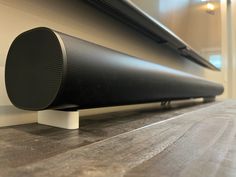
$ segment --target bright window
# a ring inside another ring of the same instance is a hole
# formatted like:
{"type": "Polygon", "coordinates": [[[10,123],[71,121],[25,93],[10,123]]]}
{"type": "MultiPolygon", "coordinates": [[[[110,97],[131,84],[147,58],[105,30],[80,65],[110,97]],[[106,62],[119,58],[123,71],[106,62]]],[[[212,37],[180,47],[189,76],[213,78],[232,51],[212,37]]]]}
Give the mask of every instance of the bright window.
{"type": "Polygon", "coordinates": [[[215,55],[210,55],[209,58],[210,63],[212,64],[219,69],[223,68],[222,67],[222,56],[220,55],[213,54],[215,55]]]}

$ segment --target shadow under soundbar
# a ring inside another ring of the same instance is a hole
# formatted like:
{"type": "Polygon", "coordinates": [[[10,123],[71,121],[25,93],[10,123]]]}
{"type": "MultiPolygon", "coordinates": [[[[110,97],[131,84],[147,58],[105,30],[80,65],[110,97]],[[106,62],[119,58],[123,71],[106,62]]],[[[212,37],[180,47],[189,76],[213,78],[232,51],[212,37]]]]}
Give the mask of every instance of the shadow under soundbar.
{"type": "Polygon", "coordinates": [[[54,109],[69,110],[133,104],[184,99],[207,97],[214,97],[223,93],[224,89],[222,85],[179,71],[133,57],[90,42],[55,31],[48,28],[41,27],[27,31],[19,35],[13,42],[9,50],[6,63],[5,76],[6,86],[8,95],[12,103],[19,108],[29,110],[37,110],[54,109]]]}
{"type": "Polygon", "coordinates": [[[166,44],[170,46],[182,56],[192,61],[201,66],[214,70],[219,71],[219,69],[213,65],[206,59],[204,58],[197,52],[187,44],[175,34],[164,26],[159,22],[151,17],[141,9],[129,0],[112,0],[114,1],[106,0],[86,0],[89,2],[110,15],[129,25],[137,30],[155,41],[160,44],[166,44]]]}

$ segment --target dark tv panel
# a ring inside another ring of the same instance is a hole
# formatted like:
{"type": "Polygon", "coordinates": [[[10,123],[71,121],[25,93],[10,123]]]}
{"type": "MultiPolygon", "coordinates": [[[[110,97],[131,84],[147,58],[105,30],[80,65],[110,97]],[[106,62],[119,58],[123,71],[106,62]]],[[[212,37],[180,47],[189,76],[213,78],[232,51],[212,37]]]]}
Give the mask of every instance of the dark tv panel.
{"type": "Polygon", "coordinates": [[[137,7],[129,0],[86,0],[89,2],[110,15],[131,26],[145,35],[154,40],[158,43],[163,44],[163,43],[168,45],[178,52],[179,54],[192,61],[206,68],[219,71],[219,69],[217,68],[208,61],[201,56],[187,44],[176,35],[165,27],[160,23],[152,18],[143,11],[137,7]]]}
{"type": "Polygon", "coordinates": [[[164,101],[205,97],[214,97],[223,93],[223,86],[183,72],[172,69],[136,58],[87,41],[58,32],[48,28],[41,27],[27,31],[19,35],[13,42],[9,50],[6,63],[5,74],[6,90],[11,101],[16,107],[27,110],[39,110],[52,109],[71,110],[100,107],[164,101]]]}

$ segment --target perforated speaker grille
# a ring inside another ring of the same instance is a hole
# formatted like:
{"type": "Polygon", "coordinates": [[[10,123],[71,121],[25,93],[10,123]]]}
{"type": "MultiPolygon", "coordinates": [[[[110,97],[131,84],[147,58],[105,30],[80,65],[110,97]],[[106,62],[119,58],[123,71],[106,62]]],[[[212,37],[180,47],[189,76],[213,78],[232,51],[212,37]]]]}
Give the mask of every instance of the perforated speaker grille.
{"type": "Polygon", "coordinates": [[[53,103],[60,89],[63,77],[63,55],[61,46],[59,41],[55,33],[51,30],[47,28],[37,28],[23,33],[16,38],[12,44],[9,50],[6,63],[5,78],[7,92],[10,99],[13,104],[17,107],[22,109],[33,110],[42,110],[46,108],[53,103]]]}

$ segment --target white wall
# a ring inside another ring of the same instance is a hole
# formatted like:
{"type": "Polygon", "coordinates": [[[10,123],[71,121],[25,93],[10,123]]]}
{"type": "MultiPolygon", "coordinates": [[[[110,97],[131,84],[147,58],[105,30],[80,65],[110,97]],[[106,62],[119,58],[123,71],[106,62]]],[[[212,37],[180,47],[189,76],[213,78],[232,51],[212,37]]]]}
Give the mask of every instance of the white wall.
{"type": "Polygon", "coordinates": [[[214,14],[207,13],[207,3],[200,0],[150,0],[146,1],[142,0],[131,0],[136,4],[153,17],[158,20],[171,30],[193,48],[204,56],[204,51],[211,49],[219,49],[220,51],[221,45],[221,17],[220,3],[216,0],[212,1],[215,7],[214,14]]]}
{"type": "Polygon", "coordinates": [[[228,37],[227,35],[228,43],[228,63],[229,61],[228,72],[229,84],[230,90],[229,88],[230,95],[232,98],[236,98],[236,23],[235,19],[236,15],[236,2],[235,0],[231,0],[229,4],[228,5],[228,20],[226,26],[227,24],[228,30],[228,37]]]}
{"type": "MultiPolygon", "coordinates": [[[[0,126],[4,125],[17,124],[28,122],[32,122],[36,120],[36,114],[37,113],[19,110],[13,107],[7,97],[4,84],[4,74],[3,70],[5,63],[7,52],[10,45],[14,38],[20,33],[31,28],[42,26],[46,26],[83,39],[141,58],[167,66],[204,77],[205,76],[211,80],[216,80],[222,74],[209,71],[205,71],[207,70],[178,55],[170,49],[162,45],[159,45],[132,29],[92,7],[82,0],[17,0],[0,0],[0,81],[0,126]],[[204,74],[207,72],[211,73],[211,76],[204,74]]],[[[89,114],[90,111],[83,111],[84,114],[89,114]]],[[[110,109],[101,109],[105,112],[110,109]]],[[[111,110],[116,110],[121,108],[114,108],[111,110]]],[[[96,112],[96,109],[90,112],[92,113],[96,112]]]]}

